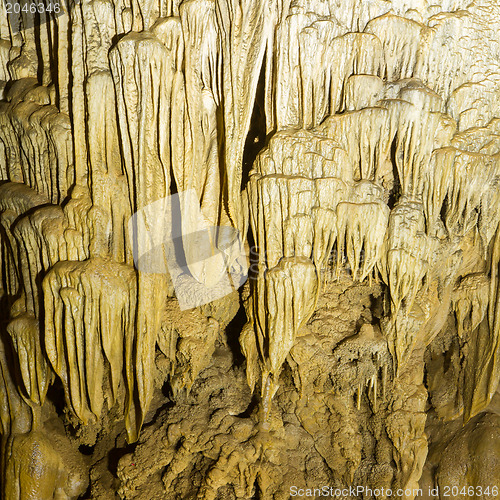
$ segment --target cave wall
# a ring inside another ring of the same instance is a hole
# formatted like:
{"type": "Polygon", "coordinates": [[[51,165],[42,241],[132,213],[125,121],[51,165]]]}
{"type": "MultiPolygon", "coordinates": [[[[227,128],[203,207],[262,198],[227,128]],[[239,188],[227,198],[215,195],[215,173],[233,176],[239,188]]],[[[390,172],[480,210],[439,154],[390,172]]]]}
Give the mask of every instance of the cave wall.
{"type": "Polygon", "coordinates": [[[390,490],[407,499],[450,486],[492,489],[500,484],[500,367],[500,191],[500,8],[495,0],[444,0],[438,5],[426,0],[165,0],[71,0],[55,12],[9,14],[0,1],[0,374],[1,488],[6,499],[85,498],[289,498],[293,488],[362,487],[349,497],[369,498],[366,488],[390,490]]]}

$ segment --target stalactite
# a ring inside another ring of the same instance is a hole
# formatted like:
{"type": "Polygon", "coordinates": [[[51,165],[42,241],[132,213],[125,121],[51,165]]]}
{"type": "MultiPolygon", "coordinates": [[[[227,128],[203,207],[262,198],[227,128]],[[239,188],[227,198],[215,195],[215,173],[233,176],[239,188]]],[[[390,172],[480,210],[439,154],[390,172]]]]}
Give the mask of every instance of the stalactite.
{"type": "Polygon", "coordinates": [[[62,113],[51,103],[48,88],[37,86],[34,82],[24,87],[12,88],[7,98],[9,103],[4,103],[1,115],[0,138],[9,153],[2,161],[6,165],[1,169],[3,180],[23,182],[40,193],[46,194],[53,203],[59,203],[65,200],[74,181],[72,134],[68,116],[62,113]],[[29,160],[35,158],[34,162],[29,160]]]}
{"type": "MultiPolygon", "coordinates": [[[[124,365],[126,373],[127,393],[126,414],[133,412],[134,398],[133,346],[134,330],[134,317],[136,305],[135,273],[127,266],[100,260],[91,260],[84,262],[60,261],[48,272],[43,283],[45,309],[45,348],[52,367],[63,381],[67,401],[77,416],[85,423],[100,416],[105,398],[111,407],[117,396],[124,365]],[[104,370],[109,370],[111,394],[103,392],[104,370]]],[[[137,429],[133,424],[128,424],[128,432],[133,436],[137,429]]]]}
{"type": "Polygon", "coordinates": [[[485,307],[484,301],[486,293],[482,290],[477,292],[468,291],[467,296],[473,304],[471,324],[467,330],[467,338],[471,344],[466,350],[466,360],[464,372],[465,383],[464,388],[464,421],[466,422],[476,415],[488,405],[495,391],[498,384],[499,371],[497,367],[498,362],[499,336],[497,313],[498,303],[498,281],[499,235],[497,228],[493,244],[493,250],[491,258],[491,274],[488,298],[488,309],[486,318],[480,319],[485,307]]]}
{"type": "MultiPolygon", "coordinates": [[[[224,120],[224,160],[226,171],[229,216],[236,227],[241,231],[246,231],[245,211],[242,205],[241,192],[243,152],[246,138],[250,125],[257,86],[265,55],[269,59],[273,50],[273,33],[276,22],[276,12],[278,2],[271,0],[256,2],[249,1],[237,2],[233,0],[222,0],[215,3],[218,27],[222,43],[222,74],[221,97],[224,120]]],[[[290,1],[284,0],[283,9],[290,1]]]]}
{"type": "MultiPolygon", "coordinates": [[[[169,128],[160,124],[160,115],[168,115],[169,103],[162,97],[169,94],[171,65],[168,60],[173,56],[162,43],[152,33],[135,33],[131,32],[120,40],[110,54],[110,60],[116,90],[120,121],[120,131],[131,206],[133,211],[140,209],[152,202],[167,196],[170,191],[171,156],[169,148],[169,128]]],[[[134,366],[128,368],[136,373],[133,379],[137,384],[139,405],[136,409],[137,415],[132,416],[132,412],[127,411],[129,435],[136,439],[147,409],[152,397],[152,381],[150,377],[154,355],[155,340],[160,328],[160,317],[150,315],[149,310],[154,303],[158,310],[168,294],[166,277],[161,275],[156,276],[139,273],[137,285],[137,319],[135,339],[132,343],[135,354],[134,366]]]]}
{"type": "Polygon", "coordinates": [[[22,315],[13,319],[8,325],[7,330],[12,339],[13,345],[19,359],[19,364],[24,386],[28,397],[35,403],[40,405],[44,403],[45,398],[52,375],[48,366],[40,340],[39,325],[38,321],[34,317],[27,315],[22,315]]]}

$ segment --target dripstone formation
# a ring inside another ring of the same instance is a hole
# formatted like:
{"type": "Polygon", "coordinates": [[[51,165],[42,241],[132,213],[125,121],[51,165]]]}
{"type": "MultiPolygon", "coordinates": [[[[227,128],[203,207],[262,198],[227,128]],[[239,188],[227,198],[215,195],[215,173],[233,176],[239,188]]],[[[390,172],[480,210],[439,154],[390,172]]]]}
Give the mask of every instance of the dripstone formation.
{"type": "Polygon", "coordinates": [[[0,1],[0,496],[7,500],[86,499],[279,500],[305,496],[364,498],[496,498],[500,482],[500,4],[494,0],[72,0],[68,3],[44,0],[36,14],[0,1]]]}

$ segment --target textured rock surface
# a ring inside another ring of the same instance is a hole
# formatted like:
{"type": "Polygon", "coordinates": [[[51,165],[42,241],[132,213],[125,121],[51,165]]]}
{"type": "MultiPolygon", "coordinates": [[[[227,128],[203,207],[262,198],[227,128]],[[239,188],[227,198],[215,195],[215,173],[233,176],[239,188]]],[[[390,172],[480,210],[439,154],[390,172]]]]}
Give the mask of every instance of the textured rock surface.
{"type": "Polygon", "coordinates": [[[348,488],[346,498],[372,498],[367,489],[383,491],[376,498],[445,498],[446,487],[455,498],[495,498],[500,486],[500,42],[500,7],[496,0],[172,0],[69,0],[58,14],[8,13],[0,1],[0,496],[9,500],[66,498],[187,499],[288,499],[301,489],[348,488]]]}

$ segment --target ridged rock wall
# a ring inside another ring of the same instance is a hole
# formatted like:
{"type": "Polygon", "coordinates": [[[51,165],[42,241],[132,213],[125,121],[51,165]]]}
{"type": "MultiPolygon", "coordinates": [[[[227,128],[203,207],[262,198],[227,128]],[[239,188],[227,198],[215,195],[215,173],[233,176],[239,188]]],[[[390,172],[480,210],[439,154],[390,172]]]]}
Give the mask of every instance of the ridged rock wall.
{"type": "Polygon", "coordinates": [[[438,5],[426,0],[166,0],[70,0],[59,14],[9,14],[0,1],[0,366],[1,489],[6,499],[93,498],[290,498],[291,488],[362,487],[393,489],[396,496],[411,499],[433,486],[481,487],[481,498],[500,485],[499,453],[500,307],[499,295],[500,239],[500,8],[495,0],[445,0],[438,5]],[[174,251],[155,254],[162,266],[175,259],[181,271],[158,272],[137,259],[138,238],[132,217],[137,213],[150,234],[163,234],[171,220],[149,209],[166,199],[180,199],[174,251]],[[234,279],[230,294],[187,310],[182,304],[215,287],[221,275],[234,279]],[[235,249],[247,254],[249,270],[238,283],[243,260],[223,250],[223,232],[211,234],[208,226],[230,229],[235,249]],[[210,234],[210,263],[199,262],[204,246],[197,232],[210,234]],[[182,193],[193,193],[204,222],[198,221],[182,193]]]}

